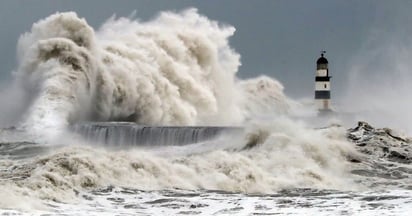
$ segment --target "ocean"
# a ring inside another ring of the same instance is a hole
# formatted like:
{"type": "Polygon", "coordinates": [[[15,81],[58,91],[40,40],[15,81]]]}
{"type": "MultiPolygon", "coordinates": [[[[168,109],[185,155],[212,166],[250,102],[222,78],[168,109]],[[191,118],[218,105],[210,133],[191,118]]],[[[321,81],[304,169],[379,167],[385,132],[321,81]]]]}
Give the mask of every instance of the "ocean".
{"type": "Polygon", "coordinates": [[[242,80],[236,77],[241,57],[228,43],[236,28],[227,25],[222,25],[198,13],[195,8],[179,12],[163,12],[153,19],[143,22],[129,18],[111,18],[96,30],[74,12],[56,13],[33,24],[32,29],[20,37],[17,45],[18,59],[15,80],[3,95],[13,96],[9,107],[2,108],[0,139],[0,215],[408,215],[412,205],[411,179],[412,169],[412,150],[411,139],[388,128],[376,128],[363,121],[347,127],[337,124],[332,120],[320,125],[309,120],[315,118],[316,110],[312,104],[299,102],[286,96],[280,81],[264,76],[242,80]]]}
{"type": "MultiPolygon", "coordinates": [[[[5,215],[23,215],[27,214],[46,215],[53,214],[86,215],[227,215],[231,214],[242,215],[313,215],[408,215],[412,203],[411,182],[411,146],[409,140],[395,135],[387,129],[376,129],[361,121],[358,127],[346,131],[339,126],[321,129],[311,129],[295,126],[296,130],[287,130],[291,123],[287,121],[280,127],[272,127],[249,129],[232,134],[222,133],[210,140],[181,146],[162,144],[151,146],[134,144],[119,146],[115,143],[102,143],[101,136],[94,136],[100,142],[92,144],[90,133],[88,144],[46,144],[23,141],[14,142],[3,140],[0,149],[3,156],[1,163],[1,213],[5,215]],[[311,133],[311,141],[301,138],[301,132],[311,133]],[[340,140],[342,135],[346,136],[347,142],[340,140]],[[264,133],[269,128],[272,132],[264,133]]],[[[15,128],[2,131],[4,137],[10,136],[15,128]]],[[[73,137],[70,141],[80,139],[73,137]]]]}

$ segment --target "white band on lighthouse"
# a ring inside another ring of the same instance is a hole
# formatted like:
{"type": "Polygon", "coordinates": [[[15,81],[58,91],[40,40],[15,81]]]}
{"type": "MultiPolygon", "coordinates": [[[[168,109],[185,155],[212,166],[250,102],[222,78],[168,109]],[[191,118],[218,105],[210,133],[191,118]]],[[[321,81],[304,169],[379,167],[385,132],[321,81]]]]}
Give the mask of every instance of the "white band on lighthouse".
{"type": "Polygon", "coordinates": [[[327,70],[325,69],[318,69],[316,73],[316,76],[321,77],[326,77],[327,75],[327,70]]]}
{"type": "Polygon", "coordinates": [[[318,91],[330,91],[330,82],[323,81],[320,81],[316,82],[315,86],[315,90],[318,91]]]}

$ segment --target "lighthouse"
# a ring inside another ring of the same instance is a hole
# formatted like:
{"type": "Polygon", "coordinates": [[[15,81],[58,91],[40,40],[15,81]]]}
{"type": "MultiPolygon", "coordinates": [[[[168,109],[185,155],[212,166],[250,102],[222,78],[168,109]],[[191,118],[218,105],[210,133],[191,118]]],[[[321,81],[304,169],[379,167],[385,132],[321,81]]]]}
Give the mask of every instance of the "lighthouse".
{"type": "Polygon", "coordinates": [[[327,52],[325,51],[321,51],[321,56],[316,62],[316,68],[315,89],[315,102],[318,109],[321,113],[329,112],[331,111],[330,104],[330,100],[331,96],[330,91],[330,80],[331,76],[329,75],[328,64],[328,60],[323,55],[327,52]]]}

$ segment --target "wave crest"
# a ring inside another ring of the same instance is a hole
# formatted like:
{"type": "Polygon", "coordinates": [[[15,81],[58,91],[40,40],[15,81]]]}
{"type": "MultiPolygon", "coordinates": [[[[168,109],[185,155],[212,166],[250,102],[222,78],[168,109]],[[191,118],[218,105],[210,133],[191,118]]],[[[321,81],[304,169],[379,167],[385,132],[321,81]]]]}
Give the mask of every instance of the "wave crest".
{"type": "Polygon", "coordinates": [[[33,101],[23,125],[31,126],[36,125],[59,127],[80,120],[94,120],[101,121],[126,120],[146,124],[192,125],[197,124],[235,123],[241,121],[242,117],[238,103],[240,96],[235,83],[235,74],[240,64],[239,55],[229,47],[228,39],[234,32],[234,28],[229,26],[221,26],[203,16],[199,15],[195,9],[189,9],[179,14],[166,12],[162,13],[154,20],[144,23],[124,18],[108,20],[97,33],[82,19],[72,12],[55,14],[33,25],[31,32],[24,34],[19,41],[20,64],[17,74],[33,101]]]}

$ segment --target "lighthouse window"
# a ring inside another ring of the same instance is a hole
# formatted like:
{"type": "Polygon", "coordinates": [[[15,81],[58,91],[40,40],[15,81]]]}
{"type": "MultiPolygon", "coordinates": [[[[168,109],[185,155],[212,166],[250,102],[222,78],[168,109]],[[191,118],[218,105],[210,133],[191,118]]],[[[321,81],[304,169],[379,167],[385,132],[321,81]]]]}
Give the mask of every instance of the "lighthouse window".
{"type": "Polygon", "coordinates": [[[327,84],[324,84],[324,88],[327,88],[327,84]]]}

